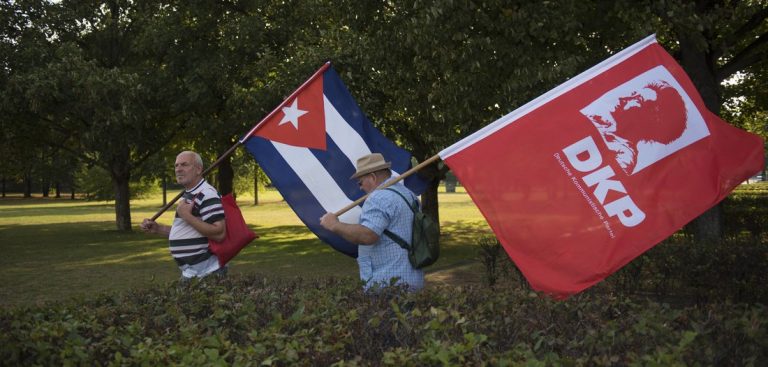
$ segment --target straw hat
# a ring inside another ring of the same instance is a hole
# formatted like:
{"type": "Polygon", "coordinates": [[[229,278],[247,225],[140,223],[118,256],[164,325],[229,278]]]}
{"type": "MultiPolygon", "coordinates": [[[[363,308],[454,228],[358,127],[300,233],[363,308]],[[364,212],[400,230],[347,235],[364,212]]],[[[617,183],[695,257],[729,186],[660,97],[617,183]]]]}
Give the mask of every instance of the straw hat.
{"type": "Polygon", "coordinates": [[[386,162],[383,156],[379,153],[373,153],[364,156],[358,159],[356,164],[357,170],[354,175],[351,176],[350,179],[354,179],[367,174],[384,169],[387,169],[391,167],[391,162],[386,162]]]}

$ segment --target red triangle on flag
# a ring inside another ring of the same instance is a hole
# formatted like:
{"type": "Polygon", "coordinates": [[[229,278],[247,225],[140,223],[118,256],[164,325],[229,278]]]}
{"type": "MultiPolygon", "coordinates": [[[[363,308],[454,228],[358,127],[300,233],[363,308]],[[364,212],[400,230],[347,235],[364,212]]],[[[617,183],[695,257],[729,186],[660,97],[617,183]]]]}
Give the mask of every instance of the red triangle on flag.
{"type": "Polygon", "coordinates": [[[302,89],[296,96],[285,101],[253,134],[270,140],[293,146],[326,150],[326,135],[323,96],[323,79],[321,74],[302,89]]]}

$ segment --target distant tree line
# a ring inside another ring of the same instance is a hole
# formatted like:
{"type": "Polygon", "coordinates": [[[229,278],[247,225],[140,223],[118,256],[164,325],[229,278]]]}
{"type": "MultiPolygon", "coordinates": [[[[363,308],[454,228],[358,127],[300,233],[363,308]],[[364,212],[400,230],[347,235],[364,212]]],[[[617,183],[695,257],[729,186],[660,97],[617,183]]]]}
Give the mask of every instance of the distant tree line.
{"type": "MultiPolygon", "coordinates": [[[[421,161],[652,32],[686,69],[709,107],[740,127],[766,135],[768,30],[766,1],[723,1],[605,0],[537,2],[521,1],[367,1],[259,0],[243,1],[27,0],[0,3],[0,177],[5,182],[23,182],[27,176],[71,186],[86,170],[99,166],[108,178],[115,203],[117,229],[131,230],[130,183],[170,175],[173,158],[180,149],[195,149],[213,161],[324,62],[330,59],[370,119],[388,136],[421,161]]],[[[423,197],[426,211],[437,218],[437,185],[448,169],[438,162],[421,172],[432,184],[423,197]]],[[[236,166],[250,159],[242,154],[223,162],[214,179],[222,193],[233,192],[236,166]]],[[[722,234],[722,215],[717,207],[697,221],[697,233],[704,238],[722,234]]]]}

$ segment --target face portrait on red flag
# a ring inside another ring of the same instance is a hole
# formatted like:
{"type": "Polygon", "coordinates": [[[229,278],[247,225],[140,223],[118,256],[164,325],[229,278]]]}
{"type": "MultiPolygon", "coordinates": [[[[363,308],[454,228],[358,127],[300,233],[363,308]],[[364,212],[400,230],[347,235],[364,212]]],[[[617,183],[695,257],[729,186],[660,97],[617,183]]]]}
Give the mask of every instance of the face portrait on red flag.
{"type": "Polygon", "coordinates": [[[592,122],[608,148],[615,153],[615,160],[627,175],[632,175],[685,147],[709,135],[709,131],[701,114],[685,91],[664,66],[658,66],[643,73],[606,93],[580,111],[584,115],[592,122]]]}

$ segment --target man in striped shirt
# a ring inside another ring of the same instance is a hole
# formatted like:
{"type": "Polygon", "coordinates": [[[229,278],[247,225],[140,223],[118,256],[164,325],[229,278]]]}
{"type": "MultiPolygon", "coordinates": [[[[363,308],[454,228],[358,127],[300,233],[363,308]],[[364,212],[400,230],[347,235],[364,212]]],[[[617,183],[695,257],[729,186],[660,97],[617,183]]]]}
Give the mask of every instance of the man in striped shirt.
{"type": "Polygon", "coordinates": [[[172,226],[162,225],[145,218],[140,227],[146,232],[169,236],[170,250],[171,254],[181,270],[183,282],[196,277],[201,278],[213,273],[220,275],[226,274],[226,267],[220,267],[217,256],[211,253],[208,243],[209,238],[219,242],[226,237],[225,217],[220,196],[216,189],[206,182],[202,176],[203,164],[200,155],[191,151],[184,151],[177,156],[175,163],[175,172],[178,183],[185,187],[185,191],[182,198],[177,206],[176,214],[172,226]]]}

